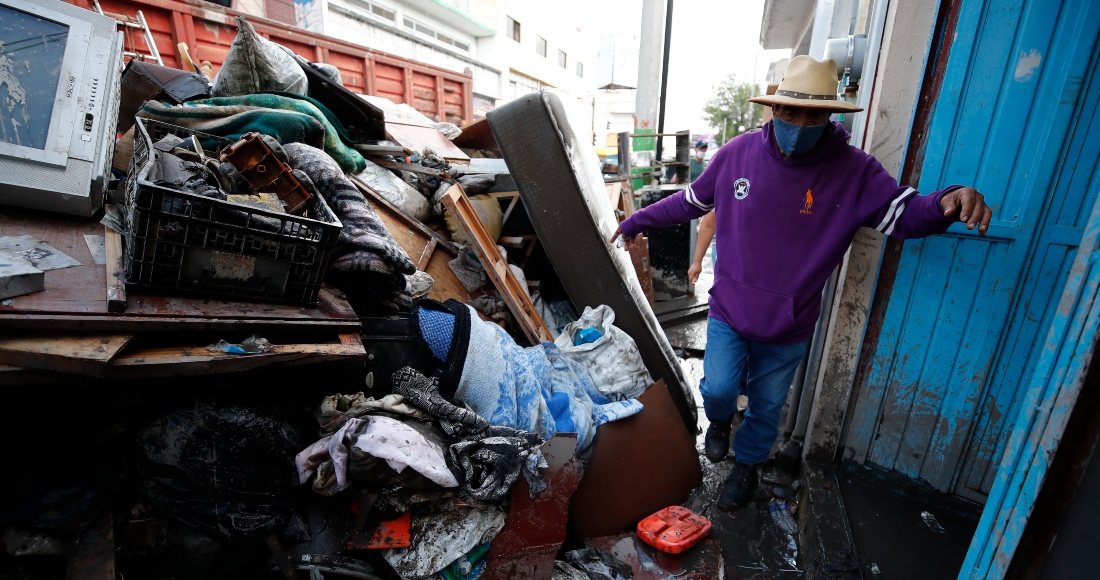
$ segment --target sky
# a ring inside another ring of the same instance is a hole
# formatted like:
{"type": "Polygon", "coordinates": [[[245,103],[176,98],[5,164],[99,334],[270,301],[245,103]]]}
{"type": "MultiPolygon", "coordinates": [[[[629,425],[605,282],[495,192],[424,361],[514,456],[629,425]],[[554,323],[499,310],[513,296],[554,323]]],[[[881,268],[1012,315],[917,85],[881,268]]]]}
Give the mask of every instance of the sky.
{"type": "MultiPolygon", "coordinates": [[[[732,73],[742,82],[754,79],[762,86],[770,63],[789,55],[789,49],[766,51],[759,47],[759,34],[764,0],[674,0],[665,121],[665,130],[671,132],[688,129],[695,133],[711,133],[711,129],[702,117],[703,106],[710,97],[713,88],[732,73]]],[[[561,18],[574,21],[585,36],[592,35],[596,38],[618,31],[639,31],[641,24],[642,0],[566,0],[559,3],[561,18]]]]}

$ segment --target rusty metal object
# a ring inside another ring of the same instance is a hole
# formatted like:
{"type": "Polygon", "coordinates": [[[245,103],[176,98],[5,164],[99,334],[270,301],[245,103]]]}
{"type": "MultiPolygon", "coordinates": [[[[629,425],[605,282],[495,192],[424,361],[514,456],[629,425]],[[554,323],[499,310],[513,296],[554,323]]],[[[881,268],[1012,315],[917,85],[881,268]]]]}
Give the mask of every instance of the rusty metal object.
{"type": "Polygon", "coordinates": [[[267,143],[263,134],[253,132],[246,134],[222,153],[219,161],[230,163],[257,193],[272,193],[285,203],[287,213],[300,216],[307,209],[309,200],[313,197],[286,162],[267,143]]]}
{"type": "Polygon", "coordinates": [[[551,578],[555,558],[566,536],[567,512],[570,498],[579,484],[578,464],[574,455],[576,447],[576,433],[559,433],[542,446],[542,451],[549,467],[541,471],[548,485],[547,489],[532,499],[525,478],[518,479],[511,492],[511,506],[504,530],[492,542],[484,578],[488,580],[538,580],[551,578]]]}
{"type": "Polygon", "coordinates": [[[663,381],[659,381],[638,398],[645,408],[634,416],[602,425],[594,444],[592,457],[582,481],[570,503],[570,519],[582,539],[613,535],[633,528],[639,520],[667,506],[682,504],[703,479],[693,435],[688,432],[663,381]]]}

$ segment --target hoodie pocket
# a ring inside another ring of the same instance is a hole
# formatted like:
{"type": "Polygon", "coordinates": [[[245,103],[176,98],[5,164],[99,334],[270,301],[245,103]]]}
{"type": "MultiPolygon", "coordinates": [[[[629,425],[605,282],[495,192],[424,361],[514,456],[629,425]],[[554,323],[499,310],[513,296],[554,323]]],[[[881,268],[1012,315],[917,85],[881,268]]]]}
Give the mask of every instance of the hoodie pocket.
{"type": "Polygon", "coordinates": [[[713,293],[721,297],[724,308],[732,318],[729,322],[739,333],[751,339],[766,341],[785,337],[795,330],[794,303],[792,296],[754,287],[724,276],[718,276],[713,293]]]}

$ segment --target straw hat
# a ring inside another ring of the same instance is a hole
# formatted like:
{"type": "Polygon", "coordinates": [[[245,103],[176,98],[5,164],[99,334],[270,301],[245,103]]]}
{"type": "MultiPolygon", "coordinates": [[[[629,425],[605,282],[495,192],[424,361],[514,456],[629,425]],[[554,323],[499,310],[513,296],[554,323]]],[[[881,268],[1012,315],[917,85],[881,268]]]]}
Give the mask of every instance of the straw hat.
{"type": "Polygon", "coordinates": [[[790,61],[775,94],[750,98],[751,102],[766,105],[780,105],[824,109],[846,112],[856,112],[864,109],[854,104],[837,98],[838,81],[836,62],[832,59],[818,61],[807,55],[800,55],[790,61]]]}

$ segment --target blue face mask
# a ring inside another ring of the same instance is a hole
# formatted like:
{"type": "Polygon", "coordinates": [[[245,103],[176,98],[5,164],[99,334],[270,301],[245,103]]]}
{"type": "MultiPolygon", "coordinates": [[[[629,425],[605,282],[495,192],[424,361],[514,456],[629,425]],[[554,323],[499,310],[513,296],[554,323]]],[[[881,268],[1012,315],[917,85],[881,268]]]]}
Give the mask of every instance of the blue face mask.
{"type": "Polygon", "coordinates": [[[800,155],[811,149],[819,140],[828,124],[809,126],[802,126],[787,122],[775,116],[773,123],[773,131],[776,141],[783,153],[791,157],[800,155]]]}

